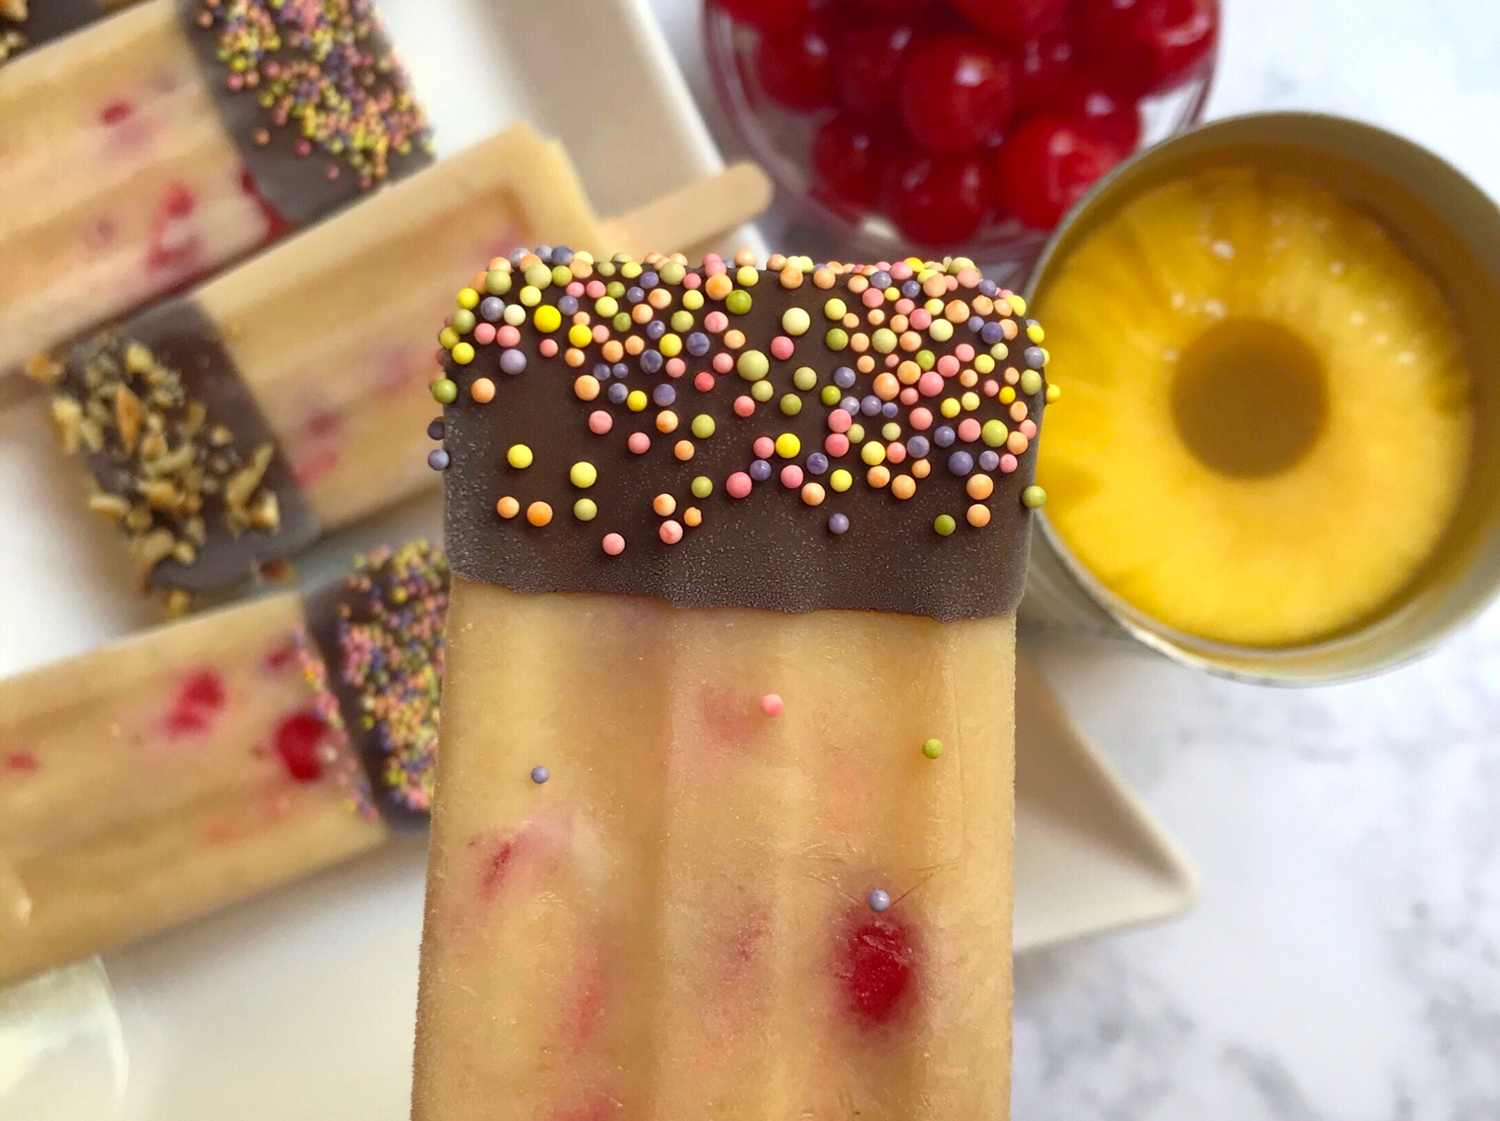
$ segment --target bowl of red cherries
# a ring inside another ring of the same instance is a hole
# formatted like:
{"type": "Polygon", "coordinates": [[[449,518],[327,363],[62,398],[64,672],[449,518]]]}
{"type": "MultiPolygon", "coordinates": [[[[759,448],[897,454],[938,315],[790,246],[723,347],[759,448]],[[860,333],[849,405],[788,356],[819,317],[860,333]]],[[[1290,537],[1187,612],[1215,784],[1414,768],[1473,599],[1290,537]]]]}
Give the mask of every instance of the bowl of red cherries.
{"type": "Polygon", "coordinates": [[[990,264],[1023,265],[1038,252],[1052,229],[1097,180],[1136,150],[1189,127],[1199,120],[1212,77],[1219,34],[1219,0],[706,0],[705,43],[717,90],[736,129],[781,189],[855,250],[889,260],[918,248],[964,253],[990,264]]]}

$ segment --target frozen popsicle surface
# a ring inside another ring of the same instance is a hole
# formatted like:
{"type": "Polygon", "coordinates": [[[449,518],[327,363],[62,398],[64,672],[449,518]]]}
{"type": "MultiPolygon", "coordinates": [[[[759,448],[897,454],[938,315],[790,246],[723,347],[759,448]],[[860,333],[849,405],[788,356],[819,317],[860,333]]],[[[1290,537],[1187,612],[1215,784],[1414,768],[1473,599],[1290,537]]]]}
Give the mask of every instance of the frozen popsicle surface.
{"type": "Polygon", "coordinates": [[[325,216],[381,183],[418,169],[431,161],[428,130],[369,0],[285,4],[262,0],[148,0],[0,68],[0,308],[0,370],[218,269],[268,241],[325,216]]]}
{"type": "Polygon", "coordinates": [[[555,249],[511,258],[461,294],[445,329],[438,467],[447,471],[447,540],[454,571],[440,777],[434,811],[415,1070],[417,1121],[511,1116],[530,1120],[849,1117],[957,1121],[1006,1117],[1009,1095],[1013,798],[1014,611],[1021,591],[1031,513],[1046,497],[1032,484],[1038,423],[1048,397],[1042,334],[1019,297],[984,280],[966,260],[819,267],[800,258],[606,261],[555,249]]]}
{"type": "Polygon", "coordinates": [[[360,558],[351,576],[307,600],[289,593],[150,631],[109,648],[0,682],[0,984],[136,939],[317,871],[382,844],[392,827],[427,808],[448,575],[440,554],[415,546],[360,558]]]}

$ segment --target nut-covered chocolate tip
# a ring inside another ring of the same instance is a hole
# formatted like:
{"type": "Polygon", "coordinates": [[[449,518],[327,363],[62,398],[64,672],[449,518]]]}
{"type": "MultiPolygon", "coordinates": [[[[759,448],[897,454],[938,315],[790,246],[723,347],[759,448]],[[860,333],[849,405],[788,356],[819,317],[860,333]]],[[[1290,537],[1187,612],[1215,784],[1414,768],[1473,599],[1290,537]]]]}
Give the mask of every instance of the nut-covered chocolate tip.
{"type": "Polygon", "coordinates": [[[834,608],[877,610],[955,619],[1010,613],[1021,595],[1031,514],[1046,498],[1032,480],[1041,410],[1058,392],[1045,379],[1044,335],[1020,297],[984,279],[967,259],[819,266],[803,257],[710,256],[692,270],[681,256],[596,261],[588,254],[546,247],[496,260],[465,289],[440,336],[443,373],[431,387],[445,414],[429,430],[441,444],[428,461],[447,474],[447,546],[455,573],[524,592],[594,591],[655,596],[683,606],[742,606],[794,612],[834,608]]]}

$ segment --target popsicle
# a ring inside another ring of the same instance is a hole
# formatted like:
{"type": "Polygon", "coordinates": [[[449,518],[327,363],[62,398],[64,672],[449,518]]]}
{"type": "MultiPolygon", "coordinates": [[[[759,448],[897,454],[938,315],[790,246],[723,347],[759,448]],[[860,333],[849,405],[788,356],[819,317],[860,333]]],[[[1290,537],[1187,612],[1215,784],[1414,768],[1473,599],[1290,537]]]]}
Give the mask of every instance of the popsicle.
{"type": "Polygon", "coordinates": [[[432,378],[431,324],[444,313],[444,279],[527,238],[544,236],[598,249],[628,245],[661,224],[661,212],[689,215],[685,236],[707,237],[758,212],[770,193],[760,172],[746,166],[703,180],[610,224],[595,218],[563,149],[521,124],[438,164],[190,292],[152,308],[77,346],[60,376],[51,410],[65,451],[85,455],[97,487],[91,506],[120,524],[144,583],[180,608],[191,598],[232,587],[269,562],[290,557],[320,535],[433,485],[426,461],[424,387],[432,378]]]}
{"type": "Polygon", "coordinates": [[[0,356],[0,371],[205,275],[292,229],[312,224],[382,183],[416,171],[431,161],[427,123],[389,46],[372,0],[149,0],[0,68],[0,356]]]}
{"type": "Polygon", "coordinates": [[[998,288],[963,260],[820,266],[799,257],[708,259],[694,270],[679,256],[583,264],[542,251],[508,259],[460,295],[446,334],[436,465],[447,471],[445,531],[453,573],[439,779],[434,803],[415,1059],[415,1121],[508,1117],[555,1121],[833,1118],[987,1121],[1008,1115],[1013,804],[1014,614],[1022,589],[1031,513],[1046,498],[1031,480],[1047,386],[1042,333],[1019,296],[998,288]]]}
{"type": "Polygon", "coordinates": [[[17,57],[21,52],[44,44],[101,19],[137,0],[0,0],[0,67],[17,57]]]}
{"type": "Polygon", "coordinates": [[[290,592],[158,628],[104,649],[0,682],[0,984],[142,937],[314,872],[382,844],[393,829],[424,821],[430,798],[448,575],[442,554],[419,543],[359,557],[349,577],[308,597],[290,592]]]}

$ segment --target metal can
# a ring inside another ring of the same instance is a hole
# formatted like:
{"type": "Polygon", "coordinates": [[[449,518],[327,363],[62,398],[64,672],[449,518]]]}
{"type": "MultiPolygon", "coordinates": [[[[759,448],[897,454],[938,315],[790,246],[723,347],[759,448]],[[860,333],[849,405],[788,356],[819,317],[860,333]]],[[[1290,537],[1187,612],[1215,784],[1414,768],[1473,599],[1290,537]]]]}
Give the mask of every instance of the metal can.
{"type": "Polygon", "coordinates": [[[1233,646],[1185,634],[1143,614],[1114,594],[1082,567],[1041,512],[1034,532],[1026,596],[1020,611],[1023,621],[1130,639],[1186,665],[1257,683],[1284,685],[1323,684],[1373,675],[1416,658],[1480,612],[1500,589],[1500,207],[1445,160],[1405,138],[1354,120],[1313,113],[1275,111],[1219,120],[1141,152],[1100,181],[1058,227],[1031,274],[1023,292],[1045,322],[1047,290],[1063,262],[1123,201],[1146,189],[1222,162],[1294,173],[1332,190],[1378,218],[1411,256],[1424,266],[1445,293],[1468,351],[1475,425],[1469,474],[1456,515],[1432,559],[1408,593],[1358,628],[1316,643],[1280,648],[1233,646]]]}

